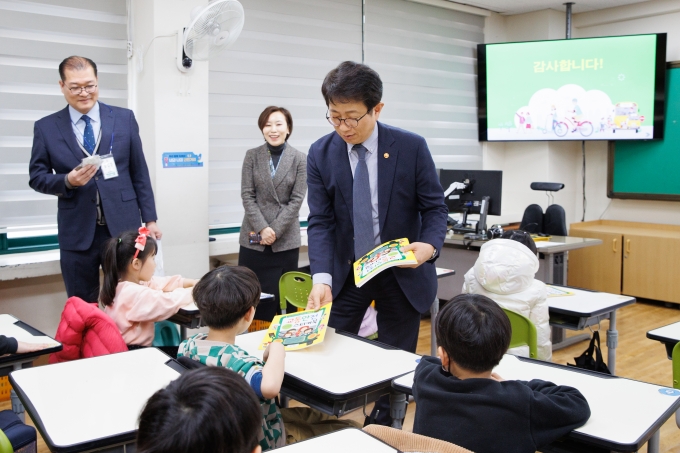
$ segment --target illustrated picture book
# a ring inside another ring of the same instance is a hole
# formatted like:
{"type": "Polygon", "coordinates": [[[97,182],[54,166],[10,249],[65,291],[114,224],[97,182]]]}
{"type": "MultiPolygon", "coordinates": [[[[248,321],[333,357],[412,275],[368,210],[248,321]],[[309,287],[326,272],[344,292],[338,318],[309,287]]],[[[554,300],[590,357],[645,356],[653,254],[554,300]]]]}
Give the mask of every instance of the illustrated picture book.
{"type": "Polygon", "coordinates": [[[417,260],[412,251],[403,252],[403,247],[409,244],[408,238],[402,238],[388,241],[378,246],[356,261],[353,266],[355,283],[357,287],[361,287],[376,275],[386,269],[396,266],[403,265],[416,264],[417,260]]]}
{"type": "Polygon", "coordinates": [[[272,342],[278,342],[283,343],[285,350],[290,351],[303,349],[316,344],[323,342],[328,324],[332,302],[316,310],[309,310],[275,316],[260,345],[259,349],[263,350],[272,342]]]}
{"type": "Polygon", "coordinates": [[[562,288],[557,287],[549,285],[546,285],[547,295],[547,297],[556,297],[569,296],[574,295],[574,293],[562,288]]]}

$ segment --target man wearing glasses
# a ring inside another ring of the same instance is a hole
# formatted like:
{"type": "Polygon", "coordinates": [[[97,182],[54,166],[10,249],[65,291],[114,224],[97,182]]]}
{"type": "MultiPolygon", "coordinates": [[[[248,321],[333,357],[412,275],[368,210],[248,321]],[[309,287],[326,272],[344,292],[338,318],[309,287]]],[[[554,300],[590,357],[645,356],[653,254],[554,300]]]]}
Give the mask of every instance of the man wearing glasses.
{"type": "MultiPolygon", "coordinates": [[[[322,86],[322,93],[328,108],[327,119],[336,131],[321,138],[310,147],[308,157],[308,203],[310,208],[308,231],[309,256],[314,285],[309,297],[307,308],[314,309],[333,301],[329,325],[337,329],[358,333],[365,312],[372,301],[376,302],[379,341],[412,352],[416,349],[421,314],[427,311],[433,302],[437,291],[436,270],[433,263],[442,247],[446,231],[447,208],[434,163],[424,138],[412,133],[377,122],[382,110],[382,83],[378,74],[366,65],[346,61],[327,74],[322,86]],[[351,264],[382,242],[407,237],[417,261],[411,268],[392,268],[382,272],[359,289],[355,286],[351,264]]],[[[390,424],[388,399],[384,396],[376,405],[371,416],[380,424],[390,424]]]]}
{"type": "Polygon", "coordinates": [[[62,61],[59,67],[61,90],[67,102],[67,107],[36,122],[29,170],[30,174],[29,186],[36,191],[58,197],[58,237],[60,249],[61,270],[68,296],[76,296],[88,302],[97,302],[99,293],[100,249],[106,240],[127,230],[137,230],[143,221],[154,237],[160,240],[161,232],[156,224],[157,218],[153,193],[136,120],[133,113],[127,109],[111,106],[98,102],[99,91],[96,64],[88,58],[72,56],[62,61]]]}

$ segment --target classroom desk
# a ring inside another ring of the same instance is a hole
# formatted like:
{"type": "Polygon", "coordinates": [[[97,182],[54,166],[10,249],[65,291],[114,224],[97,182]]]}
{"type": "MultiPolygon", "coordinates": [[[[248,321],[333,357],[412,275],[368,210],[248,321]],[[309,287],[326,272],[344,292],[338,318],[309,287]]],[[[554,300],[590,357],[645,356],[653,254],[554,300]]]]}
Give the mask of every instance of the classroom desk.
{"type": "Polygon", "coordinates": [[[625,306],[634,304],[636,301],[635,297],[583,290],[569,287],[558,287],[574,293],[574,295],[547,298],[552,329],[553,350],[557,350],[584,340],[591,337],[587,334],[578,335],[565,340],[564,329],[575,330],[581,330],[588,326],[598,325],[603,320],[609,318],[609,327],[607,331],[606,342],[608,349],[608,368],[615,375],[616,363],[616,350],[618,343],[618,332],[616,328],[616,311],[625,306]]]}
{"type": "MultiPolygon", "coordinates": [[[[536,279],[549,283],[565,285],[567,281],[567,256],[569,251],[601,244],[600,239],[554,236],[548,241],[540,241],[536,242],[539,253],[539,270],[536,275],[536,279]]],[[[478,257],[480,246],[489,241],[477,241],[464,240],[463,235],[455,234],[446,236],[444,246],[436,264],[443,267],[453,268],[463,270],[457,277],[449,279],[439,288],[438,297],[447,300],[460,293],[463,286],[464,276],[468,269],[472,268],[478,257]]]]}
{"type": "MultiPolygon", "coordinates": [[[[182,339],[187,339],[187,329],[193,329],[204,326],[202,325],[200,312],[194,302],[182,308],[174,315],[167,320],[180,325],[180,334],[182,339]]],[[[267,301],[273,301],[274,295],[266,293],[261,293],[260,302],[267,301]]]]}
{"type": "MultiPolygon", "coordinates": [[[[322,343],[302,350],[286,352],[285,374],[281,394],[296,400],[327,414],[340,416],[349,410],[364,406],[391,392],[391,380],[415,369],[420,356],[345,332],[338,332],[329,327],[322,343]]],[[[261,359],[263,351],[258,348],[265,335],[265,331],[258,331],[236,336],[236,344],[252,355],[261,359]]],[[[396,398],[406,401],[404,394],[395,394],[396,398]]]]}
{"type": "MultiPolygon", "coordinates": [[[[561,385],[567,385],[578,389],[586,398],[591,408],[591,416],[585,425],[572,431],[567,437],[565,442],[559,442],[560,451],[584,451],[584,445],[620,452],[636,452],[648,441],[648,453],[658,453],[660,435],[659,430],[680,406],[680,394],[677,390],[646,383],[565,366],[506,354],[499,365],[493,370],[503,378],[523,380],[542,379],[561,385]]],[[[393,386],[395,390],[410,394],[413,381],[413,372],[394,380],[393,386]]]]}
{"type": "Polygon", "coordinates": [[[668,359],[672,359],[672,355],[673,349],[678,342],[680,342],[680,322],[676,322],[647,332],[647,338],[661,342],[665,346],[668,358],[668,359]]]}
{"type": "MultiPolygon", "coordinates": [[[[680,322],[676,322],[647,332],[647,338],[661,342],[665,347],[668,359],[672,361],[672,355],[674,347],[680,340],[680,322]]],[[[680,410],[676,414],[676,424],[680,429],[680,410]]]]}
{"type": "Polygon", "coordinates": [[[347,428],[316,437],[284,447],[280,451],[287,453],[345,453],[349,452],[364,453],[399,453],[399,451],[393,447],[357,428],[347,428]]]}
{"type": "MultiPolygon", "coordinates": [[[[17,354],[12,354],[0,357],[0,377],[8,376],[11,371],[30,367],[34,359],[40,356],[48,354],[62,350],[62,345],[57,341],[11,315],[7,314],[0,314],[0,334],[28,343],[42,343],[54,345],[45,349],[33,352],[17,354]]],[[[11,392],[12,409],[19,417],[23,422],[25,419],[24,409],[13,388],[11,392]]]]}
{"type": "Polygon", "coordinates": [[[51,452],[88,452],[107,448],[106,452],[123,451],[135,442],[139,414],[150,396],[176,378],[186,369],[157,349],[145,348],[131,351],[15,371],[10,374],[10,380],[51,452]]]}

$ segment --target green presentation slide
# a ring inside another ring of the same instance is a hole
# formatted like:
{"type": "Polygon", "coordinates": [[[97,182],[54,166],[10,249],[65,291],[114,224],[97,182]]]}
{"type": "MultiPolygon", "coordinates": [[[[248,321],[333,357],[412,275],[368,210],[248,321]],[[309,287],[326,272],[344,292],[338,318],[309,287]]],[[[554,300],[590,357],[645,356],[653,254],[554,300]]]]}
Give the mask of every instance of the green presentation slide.
{"type": "Polygon", "coordinates": [[[651,139],[653,134],[656,53],[657,35],[630,36],[486,45],[487,121],[487,140],[574,140],[593,139],[598,140],[651,139]]]}

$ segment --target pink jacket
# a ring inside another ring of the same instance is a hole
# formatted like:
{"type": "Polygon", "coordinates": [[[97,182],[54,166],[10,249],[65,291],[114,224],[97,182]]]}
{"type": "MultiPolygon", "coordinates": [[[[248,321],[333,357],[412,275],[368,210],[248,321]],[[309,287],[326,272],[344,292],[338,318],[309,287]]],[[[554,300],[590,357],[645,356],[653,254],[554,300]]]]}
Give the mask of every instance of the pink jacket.
{"type": "Polygon", "coordinates": [[[105,312],[114,320],[126,344],[130,345],[151,346],[154,338],[154,322],[164,320],[175,314],[181,307],[194,303],[191,294],[193,288],[183,288],[183,278],[178,275],[167,277],[153,277],[151,281],[138,284],[130,282],[119,282],[117,286],[113,304],[104,308],[105,312]]]}

